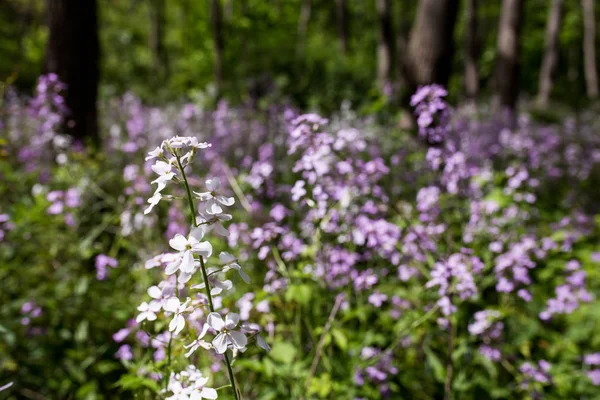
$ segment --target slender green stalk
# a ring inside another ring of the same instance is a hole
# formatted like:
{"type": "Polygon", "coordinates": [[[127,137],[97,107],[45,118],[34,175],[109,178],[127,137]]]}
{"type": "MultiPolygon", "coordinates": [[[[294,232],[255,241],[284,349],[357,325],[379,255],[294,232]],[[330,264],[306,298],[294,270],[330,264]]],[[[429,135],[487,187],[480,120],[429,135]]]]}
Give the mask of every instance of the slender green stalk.
{"type": "MultiPolygon", "coordinates": [[[[194,227],[198,226],[196,219],[196,213],[191,190],[183,167],[179,156],[176,156],[177,162],[186,191],[189,205],[192,216],[192,222],[194,227]]],[[[205,290],[209,305],[210,312],[215,312],[213,301],[210,291],[211,291],[205,264],[202,256],[199,257],[203,279],[205,283],[205,290]]],[[[234,393],[235,400],[240,400],[233,371],[229,357],[226,352],[224,355],[229,375],[229,379],[234,393]]]]}

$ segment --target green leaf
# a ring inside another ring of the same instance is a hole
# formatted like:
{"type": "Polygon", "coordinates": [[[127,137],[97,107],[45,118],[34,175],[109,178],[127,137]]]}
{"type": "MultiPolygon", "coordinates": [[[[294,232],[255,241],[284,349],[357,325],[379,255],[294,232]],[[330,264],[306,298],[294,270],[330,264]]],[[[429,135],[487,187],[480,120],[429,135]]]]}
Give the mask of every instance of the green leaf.
{"type": "Polygon", "coordinates": [[[82,342],[86,340],[88,336],[89,326],[89,321],[85,320],[78,325],[74,337],[76,342],[82,342]]]}
{"type": "Polygon", "coordinates": [[[271,358],[282,363],[286,364],[290,364],[294,359],[296,355],[297,351],[295,347],[289,343],[285,342],[276,342],[272,348],[269,354],[271,358]]]}
{"type": "Polygon", "coordinates": [[[428,365],[432,368],[434,375],[435,379],[439,382],[444,382],[446,374],[445,369],[439,357],[428,348],[425,348],[424,352],[425,352],[426,357],[428,365]]]}
{"type": "Polygon", "coordinates": [[[348,346],[348,340],[346,336],[343,332],[343,331],[336,329],[332,329],[331,333],[337,346],[342,350],[347,350],[348,346]]]}

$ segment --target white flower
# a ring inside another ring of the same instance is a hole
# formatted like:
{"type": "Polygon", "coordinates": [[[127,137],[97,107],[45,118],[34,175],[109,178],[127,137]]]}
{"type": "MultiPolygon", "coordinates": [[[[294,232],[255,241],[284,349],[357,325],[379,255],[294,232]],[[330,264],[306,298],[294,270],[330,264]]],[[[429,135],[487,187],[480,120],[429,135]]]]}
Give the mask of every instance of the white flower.
{"type": "Polygon", "coordinates": [[[169,241],[170,246],[174,249],[179,251],[180,258],[167,265],[165,272],[168,276],[174,273],[180,269],[183,273],[190,274],[194,272],[195,268],[194,254],[197,254],[207,258],[212,254],[212,246],[208,241],[200,242],[204,235],[204,232],[199,228],[194,228],[187,239],[182,234],[176,234],[174,238],[169,241]]]}
{"type": "Polygon", "coordinates": [[[211,344],[203,340],[203,338],[206,334],[209,328],[209,326],[206,322],[203,327],[202,331],[195,341],[183,347],[190,350],[185,354],[186,359],[187,358],[196,351],[199,347],[203,347],[204,349],[208,350],[212,348],[211,344]]]}
{"type": "Polygon", "coordinates": [[[157,286],[151,286],[147,291],[148,295],[154,299],[150,302],[151,306],[154,303],[158,304],[158,307],[161,308],[166,304],[167,299],[173,297],[175,293],[175,286],[167,281],[163,281],[157,286]]]}
{"type": "Polygon", "coordinates": [[[191,300],[189,297],[183,305],[177,297],[172,297],[166,301],[164,307],[165,311],[174,313],[173,318],[169,324],[169,331],[173,331],[176,336],[185,326],[185,319],[182,314],[185,312],[188,305],[191,300]]]}
{"type": "Polygon", "coordinates": [[[173,395],[166,398],[166,400],[200,400],[204,399],[213,400],[219,398],[216,389],[204,387],[208,381],[208,378],[204,377],[201,372],[191,365],[186,368],[187,369],[177,374],[172,373],[170,377],[167,389],[173,393],[173,395]]]}
{"type": "Polygon", "coordinates": [[[153,171],[160,176],[151,183],[166,184],[167,181],[170,181],[175,175],[174,171],[173,173],[171,164],[163,161],[158,160],[155,164],[151,167],[153,171]]]}
{"type": "Polygon", "coordinates": [[[213,339],[212,344],[218,354],[224,354],[230,344],[235,349],[244,349],[247,344],[247,337],[241,332],[233,330],[237,325],[240,319],[238,314],[232,313],[227,314],[224,321],[219,313],[213,312],[207,316],[207,324],[220,333],[213,339]]]}
{"type": "Polygon", "coordinates": [[[272,349],[265,340],[259,333],[261,329],[259,325],[254,323],[243,322],[240,326],[241,331],[246,334],[255,335],[256,339],[256,344],[261,348],[268,352],[272,349]]]}
{"type": "Polygon", "coordinates": [[[237,271],[242,279],[243,279],[245,283],[249,283],[250,279],[248,275],[243,271],[237,261],[236,257],[229,253],[225,252],[220,252],[219,257],[220,261],[226,265],[223,269],[223,272],[227,272],[229,269],[233,269],[237,271]]]}
{"type": "MultiPolygon", "coordinates": [[[[212,288],[210,292],[212,296],[216,296],[220,294],[225,290],[226,291],[233,289],[233,283],[229,280],[221,281],[213,277],[209,277],[209,281],[212,288]]],[[[194,285],[190,288],[195,289],[204,289],[206,286],[204,282],[198,285],[194,285]]]]}
{"type": "Polygon", "coordinates": [[[217,234],[225,237],[229,236],[228,230],[223,227],[222,222],[231,220],[232,216],[229,214],[222,213],[214,215],[210,215],[206,213],[202,213],[198,216],[197,221],[199,224],[203,224],[207,232],[213,230],[217,234]]]}
{"type": "Polygon", "coordinates": [[[6,384],[1,387],[0,388],[0,392],[1,392],[9,388],[13,385],[13,382],[10,382],[6,384]]]}
{"type": "Polygon", "coordinates": [[[235,202],[234,197],[227,197],[218,193],[217,192],[220,187],[220,178],[214,178],[206,180],[206,186],[209,192],[194,192],[198,197],[202,201],[206,202],[206,213],[213,215],[217,215],[223,212],[221,205],[226,206],[232,206],[235,202]]]}
{"type": "Polygon", "coordinates": [[[145,159],[146,161],[160,157],[163,154],[162,145],[160,147],[156,147],[153,151],[149,152],[147,157],[145,159]]]}
{"type": "Polygon", "coordinates": [[[145,320],[152,321],[157,320],[156,312],[160,311],[160,304],[148,304],[147,302],[143,302],[137,308],[140,313],[137,317],[136,320],[137,323],[140,323],[145,320]]]}
{"type": "Polygon", "coordinates": [[[291,190],[292,196],[292,200],[296,202],[297,201],[304,196],[307,192],[305,188],[305,183],[302,179],[298,181],[297,180],[291,190]]]}
{"type": "Polygon", "coordinates": [[[151,212],[154,207],[155,206],[159,203],[162,198],[162,197],[161,193],[157,190],[151,198],[149,198],[147,202],[151,205],[144,210],[145,215],[151,212]]]}

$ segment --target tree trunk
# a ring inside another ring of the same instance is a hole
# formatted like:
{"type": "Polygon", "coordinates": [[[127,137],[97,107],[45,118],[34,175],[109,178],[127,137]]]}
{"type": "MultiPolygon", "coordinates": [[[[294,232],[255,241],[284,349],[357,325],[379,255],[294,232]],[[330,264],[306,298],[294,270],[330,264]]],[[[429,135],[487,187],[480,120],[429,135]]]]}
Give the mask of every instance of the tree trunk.
{"type": "Polygon", "coordinates": [[[477,61],[479,54],[479,46],[477,20],[477,0],[468,0],[466,13],[467,17],[467,27],[465,31],[465,41],[464,80],[466,96],[472,100],[476,98],[479,92],[479,78],[477,66],[477,61]]]}
{"type": "Polygon", "coordinates": [[[152,0],[150,7],[151,30],[150,35],[150,46],[152,53],[154,71],[161,80],[169,76],[169,65],[168,56],[164,42],[166,20],[165,11],[165,0],[152,0]]]}
{"type": "Polygon", "coordinates": [[[301,6],[300,14],[298,22],[297,33],[297,45],[296,52],[298,57],[302,56],[304,52],[306,39],[308,31],[308,25],[310,20],[311,12],[311,0],[303,0],[301,6]]]}
{"type": "Polygon", "coordinates": [[[453,42],[453,34],[457,16],[459,0],[421,0],[418,5],[415,21],[411,30],[408,47],[407,73],[413,90],[419,85],[438,83],[442,85],[447,85],[451,71],[452,58],[454,49],[453,42]]]}
{"type": "Polygon", "coordinates": [[[336,8],[337,26],[339,39],[343,55],[347,55],[349,46],[348,20],[348,11],[347,6],[345,0],[336,0],[336,8]]]}
{"type": "Polygon", "coordinates": [[[217,92],[217,96],[220,96],[222,91],[223,67],[223,58],[224,46],[222,9],[220,0],[211,0],[211,23],[213,40],[214,50],[214,76],[217,92]]]}
{"type": "Polygon", "coordinates": [[[49,33],[46,52],[45,67],[46,72],[55,72],[67,86],[65,97],[66,104],[70,111],[69,117],[65,127],[67,133],[81,140],[89,139],[98,144],[97,107],[96,103],[98,90],[99,74],[99,59],[100,55],[97,20],[97,7],[96,0],[47,0],[47,10],[49,33]]]}
{"type": "Polygon", "coordinates": [[[594,4],[594,0],[581,0],[583,15],[584,27],[583,42],[584,64],[584,70],[587,92],[589,99],[598,99],[598,79],[596,63],[595,38],[596,36],[596,25],[594,4]]]}
{"type": "Polygon", "coordinates": [[[546,108],[548,104],[552,87],[555,71],[558,63],[559,49],[559,37],[562,14],[562,0],[553,0],[549,11],[545,35],[545,52],[541,67],[539,79],[539,90],[537,98],[537,103],[539,107],[546,108]]]}
{"type": "Polygon", "coordinates": [[[519,89],[518,85],[520,64],[519,62],[520,52],[519,36],[523,18],[523,6],[524,0],[503,0],[499,24],[497,43],[496,78],[495,82],[497,95],[496,104],[503,109],[514,110],[518,99],[519,89]]]}
{"type": "Polygon", "coordinates": [[[379,88],[383,90],[386,84],[392,83],[392,76],[394,57],[394,35],[391,12],[391,0],[376,0],[378,19],[378,27],[379,31],[377,49],[377,79],[379,88]]]}

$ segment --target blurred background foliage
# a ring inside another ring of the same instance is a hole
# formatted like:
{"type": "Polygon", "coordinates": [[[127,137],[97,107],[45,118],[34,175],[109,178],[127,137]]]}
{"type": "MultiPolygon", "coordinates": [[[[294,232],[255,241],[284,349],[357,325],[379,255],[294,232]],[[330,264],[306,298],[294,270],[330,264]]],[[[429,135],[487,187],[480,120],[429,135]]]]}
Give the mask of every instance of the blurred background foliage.
{"type": "MultiPolygon", "coordinates": [[[[377,102],[380,95],[376,85],[378,20],[375,1],[345,0],[348,43],[345,52],[340,37],[336,2],[331,0],[222,0],[221,5],[223,50],[221,94],[234,104],[257,99],[266,101],[284,98],[301,107],[330,111],[338,108],[342,100],[350,100],[357,108],[377,102]]],[[[156,104],[169,100],[193,97],[199,91],[210,93],[214,90],[214,46],[209,1],[173,0],[107,0],[99,3],[99,33],[101,44],[101,95],[110,95],[132,90],[146,102],[156,104]],[[155,40],[162,42],[157,52],[155,40]]],[[[18,87],[30,91],[43,68],[47,30],[43,0],[12,0],[0,7],[0,81],[13,80],[18,87]]],[[[574,109],[587,105],[583,75],[582,38],[582,9],[579,1],[566,1],[563,5],[563,20],[559,37],[560,54],[552,96],[574,109]]],[[[539,70],[544,51],[544,31],[551,1],[529,0],[524,3],[524,20],[521,33],[522,56],[519,86],[525,96],[533,96],[537,91],[539,70]]],[[[501,7],[499,0],[478,4],[479,78],[484,98],[492,93],[498,23],[501,7]]],[[[418,1],[395,1],[390,3],[395,41],[407,35],[413,22],[418,1]]],[[[465,46],[457,45],[454,52],[452,73],[449,84],[451,99],[461,98],[465,46]]],[[[461,3],[454,33],[456,43],[462,43],[467,25],[466,7],[461,3]]]]}

